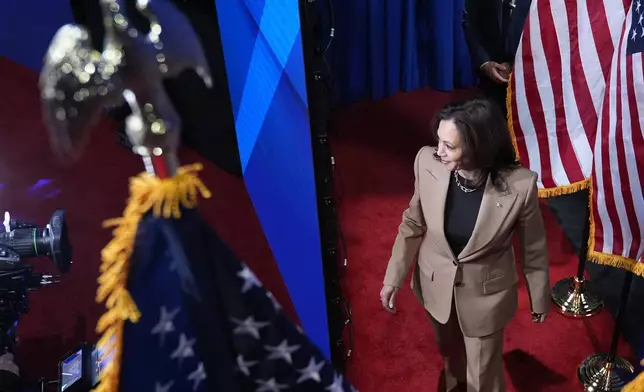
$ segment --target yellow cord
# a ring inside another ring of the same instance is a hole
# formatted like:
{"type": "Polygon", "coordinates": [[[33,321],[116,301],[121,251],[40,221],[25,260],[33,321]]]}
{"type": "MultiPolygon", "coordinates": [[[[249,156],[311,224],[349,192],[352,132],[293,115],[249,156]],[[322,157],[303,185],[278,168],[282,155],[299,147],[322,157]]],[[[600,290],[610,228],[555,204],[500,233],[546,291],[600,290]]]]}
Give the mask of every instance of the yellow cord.
{"type": "Polygon", "coordinates": [[[507,123],[517,160],[520,160],[520,154],[518,144],[514,127],[513,117],[512,100],[513,93],[512,86],[513,72],[509,75],[508,85],[506,91],[506,103],[507,123]]]}
{"type": "Polygon", "coordinates": [[[130,180],[130,196],[122,217],[108,220],[103,223],[103,227],[113,227],[113,238],[101,252],[102,262],[100,269],[96,301],[100,303],[105,302],[106,311],[97,323],[96,332],[102,335],[97,345],[102,351],[104,357],[111,359],[100,375],[100,383],[94,391],[98,392],[118,392],[122,354],[122,343],[124,323],[128,321],[135,323],[140,319],[141,315],[126,286],[130,267],[130,258],[134,247],[138,225],[143,217],[151,211],[156,216],[168,219],[177,219],[181,217],[181,208],[195,208],[199,196],[207,199],[212,195],[196,174],[202,169],[201,163],[180,168],[174,177],[167,179],[160,179],[144,172],[130,180]]]}
{"type": "Polygon", "coordinates": [[[644,390],[644,372],[642,372],[632,381],[623,388],[622,392],[643,392],[644,390]]]}

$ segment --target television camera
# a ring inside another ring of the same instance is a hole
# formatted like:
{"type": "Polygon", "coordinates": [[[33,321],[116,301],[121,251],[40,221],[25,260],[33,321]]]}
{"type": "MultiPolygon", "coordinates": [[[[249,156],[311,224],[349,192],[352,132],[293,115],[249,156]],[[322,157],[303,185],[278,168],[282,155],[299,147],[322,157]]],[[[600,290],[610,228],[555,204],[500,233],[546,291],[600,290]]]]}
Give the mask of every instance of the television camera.
{"type": "MultiPolygon", "coordinates": [[[[48,223],[43,227],[27,222],[14,219],[6,211],[0,230],[0,361],[4,358],[9,358],[12,363],[15,352],[16,332],[19,317],[28,312],[28,293],[38,289],[43,286],[59,282],[59,275],[52,275],[35,272],[33,264],[25,263],[27,259],[44,256],[52,260],[58,272],[63,273],[67,272],[71,266],[72,248],[69,240],[64,210],[57,210],[52,215],[48,223]]],[[[17,371],[13,371],[11,367],[0,366],[0,391],[16,390],[12,387],[19,383],[17,371]]]]}

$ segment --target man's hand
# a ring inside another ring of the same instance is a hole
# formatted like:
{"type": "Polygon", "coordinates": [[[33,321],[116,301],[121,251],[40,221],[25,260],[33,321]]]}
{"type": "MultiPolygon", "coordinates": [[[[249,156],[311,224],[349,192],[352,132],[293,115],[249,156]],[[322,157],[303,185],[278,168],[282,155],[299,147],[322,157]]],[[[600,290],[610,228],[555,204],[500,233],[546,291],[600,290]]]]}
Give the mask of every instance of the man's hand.
{"type": "Polygon", "coordinates": [[[393,286],[387,285],[383,285],[380,295],[381,303],[384,309],[391,313],[395,313],[396,311],[395,301],[397,293],[399,290],[399,288],[393,286]]]}
{"type": "Polygon", "coordinates": [[[512,67],[509,63],[505,62],[500,64],[503,69],[505,70],[501,74],[505,79],[509,81],[510,75],[512,71],[512,67]]]}
{"type": "Polygon", "coordinates": [[[509,77],[511,70],[510,64],[506,63],[500,64],[496,62],[492,61],[488,61],[481,65],[481,71],[485,74],[487,78],[494,82],[499,84],[503,84],[508,83],[509,77]]]}

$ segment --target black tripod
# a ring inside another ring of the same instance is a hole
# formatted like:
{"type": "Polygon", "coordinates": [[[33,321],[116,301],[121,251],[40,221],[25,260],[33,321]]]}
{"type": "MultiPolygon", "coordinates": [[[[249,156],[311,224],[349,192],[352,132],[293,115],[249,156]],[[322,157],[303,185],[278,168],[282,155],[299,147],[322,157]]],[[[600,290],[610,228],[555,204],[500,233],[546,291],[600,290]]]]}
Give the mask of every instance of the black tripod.
{"type": "Polygon", "coordinates": [[[0,369],[0,392],[16,392],[20,390],[20,380],[17,366],[14,362],[16,339],[16,330],[20,316],[28,313],[28,293],[39,288],[43,285],[56,283],[58,278],[51,275],[44,275],[35,272],[32,264],[14,264],[11,270],[0,271],[0,361],[2,365],[0,369]]]}
{"type": "MultiPolygon", "coordinates": [[[[15,333],[18,322],[19,315],[26,313],[27,307],[27,293],[25,289],[18,292],[14,290],[4,288],[0,290],[0,354],[3,360],[3,368],[0,369],[0,392],[15,392],[20,390],[20,379],[17,366],[14,361],[16,337],[15,333]]],[[[6,272],[0,275],[8,275],[6,272]]],[[[0,282],[4,279],[0,277],[0,282]]]]}

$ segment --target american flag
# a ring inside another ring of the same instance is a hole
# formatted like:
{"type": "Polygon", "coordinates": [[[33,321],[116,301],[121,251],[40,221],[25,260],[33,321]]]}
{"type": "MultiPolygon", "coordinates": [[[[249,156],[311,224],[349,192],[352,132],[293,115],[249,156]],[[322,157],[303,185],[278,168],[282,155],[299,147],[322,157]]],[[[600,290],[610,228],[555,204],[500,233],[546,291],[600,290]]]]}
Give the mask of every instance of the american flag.
{"type": "Polygon", "coordinates": [[[260,392],[307,391],[349,392],[354,390],[345,377],[332,366],[296,325],[283,314],[280,306],[248,267],[237,259],[213,230],[201,219],[196,211],[189,210],[178,220],[148,216],[139,224],[128,283],[128,288],[142,315],[138,323],[127,323],[124,328],[120,383],[120,391],[188,392],[193,391],[260,392]]]}
{"type": "Polygon", "coordinates": [[[556,189],[567,193],[581,189],[591,175],[593,160],[593,147],[607,79],[610,72],[611,59],[618,42],[630,0],[533,0],[516,56],[510,87],[510,124],[515,136],[517,151],[524,166],[538,173],[540,196],[551,196],[556,189]]]}
{"type": "Polygon", "coordinates": [[[616,51],[612,57],[611,68],[601,111],[595,146],[592,188],[592,215],[590,256],[600,262],[623,267],[644,276],[644,264],[642,258],[644,251],[644,146],[644,67],[642,51],[644,51],[644,1],[636,0],[632,3],[622,27],[616,51]]]}

